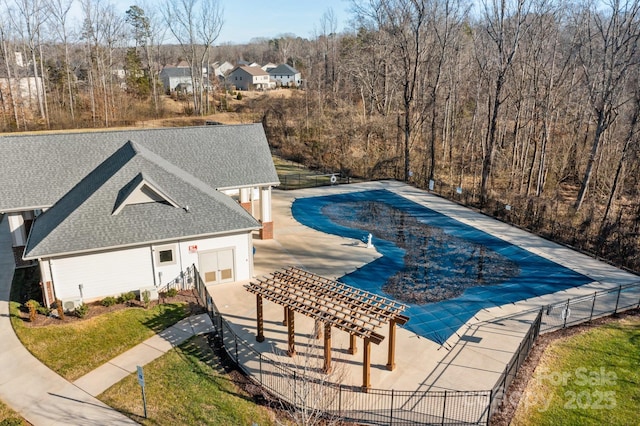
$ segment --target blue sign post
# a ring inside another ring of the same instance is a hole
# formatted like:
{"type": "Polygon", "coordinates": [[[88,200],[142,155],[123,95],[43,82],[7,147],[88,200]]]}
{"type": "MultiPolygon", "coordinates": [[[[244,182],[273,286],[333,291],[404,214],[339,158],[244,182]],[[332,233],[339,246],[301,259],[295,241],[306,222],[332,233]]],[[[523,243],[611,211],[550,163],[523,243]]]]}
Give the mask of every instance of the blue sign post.
{"type": "Polygon", "coordinates": [[[137,366],[137,372],[138,382],[141,387],[142,391],[142,395],[144,411],[144,417],[147,418],[147,407],[146,403],[145,386],[145,382],[143,370],[141,366],[137,366]]]}

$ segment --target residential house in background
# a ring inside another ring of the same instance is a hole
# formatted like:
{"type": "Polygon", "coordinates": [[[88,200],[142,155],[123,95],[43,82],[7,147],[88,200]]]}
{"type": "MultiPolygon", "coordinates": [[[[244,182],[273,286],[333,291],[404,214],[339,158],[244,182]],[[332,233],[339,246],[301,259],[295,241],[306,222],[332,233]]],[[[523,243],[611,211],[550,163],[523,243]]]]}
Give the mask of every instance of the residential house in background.
{"type": "Polygon", "coordinates": [[[15,52],[15,66],[11,66],[9,71],[5,66],[0,73],[0,94],[4,104],[5,100],[9,100],[13,95],[13,100],[17,106],[29,108],[38,103],[38,97],[44,99],[45,92],[43,79],[39,76],[35,77],[32,67],[25,66],[21,52],[15,52]]]}
{"type": "Polygon", "coordinates": [[[272,81],[276,83],[277,86],[283,86],[288,87],[295,86],[299,86],[302,84],[301,75],[299,71],[292,67],[286,64],[282,64],[272,69],[268,72],[272,81]]]}
{"type": "Polygon", "coordinates": [[[270,80],[270,75],[259,67],[245,66],[238,66],[232,71],[227,78],[227,84],[235,86],[237,90],[264,90],[275,87],[270,80]]]}
{"type": "Polygon", "coordinates": [[[256,67],[260,67],[260,64],[259,64],[255,62],[249,62],[244,60],[240,60],[237,62],[237,66],[243,66],[256,67]]]}
{"type": "Polygon", "coordinates": [[[28,69],[20,69],[16,77],[14,74],[10,79],[3,73],[0,77],[0,92],[3,99],[10,99],[12,94],[17,105],[24,105],[28,107],[32,105],[37,105],[39,92],[41,97],[44,97],[44,84],[42,79],[39,75],[36,79],[28,69]]]}
{"type": "Polygon", "coordinates": [[[222,62],[214,62],[210,67],[212,72],[210,73],[220,78],[224,78],[234,67],[231,63],[230,63],[226,61],[222,62]]]}
{"type": "Polygon", "coordinates": [[[264,71],[268,72],[277,67],[277,65],[273,63],[269,62],[261,67],[264,71]]]}
{"type": "Polygon", "coordinates": [[[160,81],[161,81],[166,92],[169,93],[175,91],[181,91],[189,93],[193,92],[191,69],[188,67],[164,67],[159,74],[160,81]]]}
{"type": "Polygon", "coordinates": [[[130,291],[159,290],[174,280],[179,280],[188,266],[195,265],[208,285],[248,280],[253,274],[253,232],[265,239],[272,238],[271,188],[279,183],[262,124],[250,124],[73,133],[39,134],[0,137],[0,212],[5,213],[15,251],[22,253],[22,258],[39,262],[45,302],[48,307],[58,298],[70,309],[79,304],[130,291]]]}

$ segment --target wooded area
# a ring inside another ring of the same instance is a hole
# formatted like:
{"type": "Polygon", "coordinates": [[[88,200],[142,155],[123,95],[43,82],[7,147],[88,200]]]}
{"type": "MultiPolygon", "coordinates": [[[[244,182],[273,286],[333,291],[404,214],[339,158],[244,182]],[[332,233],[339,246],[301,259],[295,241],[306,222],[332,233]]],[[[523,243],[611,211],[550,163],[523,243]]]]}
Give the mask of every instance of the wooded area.
{"type": "Polygon", "coordinates": [[[246,45],[214,45],[222,25],[226,25],[220,0],[174,0],[133,6],[121,17],[106,0],[78,0],[83,17],[81,26],[69,24],[70,0],[2,0],[3,19],[0,24],[3,130],[108,127],[168,115],[157,76],[162,67],[183,60],[190,66],[194,89],[184,101],[183,113],[212,116],[231,109],[243,115],[245,121],[263,121],[275,152],[313,167],[371,179],[394,178],[427,188],[552,239],[568,244],[640,272],[640,171],[638,130],[640,114],[640,0],[577,1],[545,0],[350,0],[350,29],[337,33],[337,19],[331,9],[319,18],[314,37],[308,39],[285,34],[275,39],[257,39],[246,45]],[[222,81],[203,73],[213,61],[286,62],[302,72],[304,86],[287,97],[264,96],[232,103],[222,81]],[[30,84],[26,90],[6,81],[24,77],[30,84]]]}

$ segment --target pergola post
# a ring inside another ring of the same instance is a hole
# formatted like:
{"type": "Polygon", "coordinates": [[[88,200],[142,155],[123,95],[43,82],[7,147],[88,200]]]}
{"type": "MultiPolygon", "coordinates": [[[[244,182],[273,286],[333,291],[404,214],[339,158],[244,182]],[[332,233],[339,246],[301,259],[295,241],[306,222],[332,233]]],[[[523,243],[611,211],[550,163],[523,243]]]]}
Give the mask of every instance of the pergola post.
{"type": "Polygon", "coordinates": [[[323,334],[322,329],[322,322],[316,319],[314,323],[314,337],[315,339],[319,339],[322,338],[323,334]]]}
{"type": "Polygon", "coordinates": [[[287,354],[292,358],[295,354],[295,340],[294,317],[294,312],[292,308],[287,308],[287,317],[288,339],[288,347],[287,354]]]}
{"type": "Polygon", "coordinates": [[[327,322],[324,326],[324,372],[328,374],[331,372],[331,324],[327,322]]]}
{"type": "Polygon", "coordinates": [[[263,342],[265,338],[264,337],[263,303],[261,294],[256,294],[257,314],[257,333],[256,340],[259,342],[263,342]]]}
{"type": "Polygon", "coordinates": [[[362,388],[363,392],[367,392],[371,387],[370,378],[371,350],[371,342],[369,338],[364,338],[364,344],[363,367],[363,383],[362,388]]]}
{"type": "Polygon", "coordinates": [[[286,306],[283,307],[284,315],[282,323],[285,327],[287,324],[288,316],[288,312],[289,308],[286,306]]]}
{"type": "Polygon", "coordinates": [[[354,334],[350,334],[350,344],[349,348],[348,353],[353,355],[357,353],[357,343],[356,338],[358,337],[354,334]]]}
{"type": "Polygon", "coordinates": [[[389,321],[389,330],[388,353],[388,361],[386,367],[389,371],[393,371],[395,368],[395,353],[396,331],[396,322],[394,318],[389,321]]]}

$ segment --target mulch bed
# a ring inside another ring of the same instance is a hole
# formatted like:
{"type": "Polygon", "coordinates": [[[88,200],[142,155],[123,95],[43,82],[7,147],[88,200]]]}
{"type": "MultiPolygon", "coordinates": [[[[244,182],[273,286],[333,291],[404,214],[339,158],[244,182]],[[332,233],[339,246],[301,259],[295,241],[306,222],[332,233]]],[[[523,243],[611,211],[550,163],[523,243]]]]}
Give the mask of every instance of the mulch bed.
{"type": "Polygon", "coordinates": [[[590,322],[582,324],[540,335],[536,341],[526,360],[522,365],[515,378],[509,387],[506,395],[503,400],[508,402],[492,415],[490,424],[493,426],[509,426],[519,403],[520,397],[524,392],[539,363],[540,359],[548,346],[555,341],[583,333],[595,326],[600,326],[616,322],[623,318],[632,317],[640,317],[640,310],[636,309],[622,313],[597,319],[590,322]]]}
{"type": "MultiPolygon", "coordinates": [[[[113,305],[108,307],[104,306],[99,302],[88,303],[89,309],[87,314],[81,319],[71,312],[65,314],[62,320],[57,316],[57,311],[53,309],[52,314],[48,316],[40,314],[37,315],[35,322],[29,321],[29,311],[25,308],[20,308],[20,317],[26,327],[38,327],[63,325],[85,321],[91,318],[99,316],[106,313],[127,309],[145,309],[142,301],[134,300],[129,302],[113,305]]],[[[183,290],[173,297],[158,298],[159,300],[150,302],[149,307],[151,307],[166,303],[178,303],[182,302],[187,304],[191,315],[200,314],[206,311],[200,306],[194,293],[190,290],[183,290]]]]}

